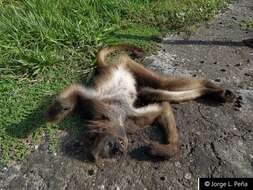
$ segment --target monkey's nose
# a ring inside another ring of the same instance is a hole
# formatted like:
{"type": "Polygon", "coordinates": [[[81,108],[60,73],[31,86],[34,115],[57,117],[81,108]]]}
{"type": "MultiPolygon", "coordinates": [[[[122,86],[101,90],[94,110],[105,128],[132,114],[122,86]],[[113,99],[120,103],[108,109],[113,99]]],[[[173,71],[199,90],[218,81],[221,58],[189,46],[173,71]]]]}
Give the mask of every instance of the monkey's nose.
{"type": "Polygon", "coordinates": [[[121,155],[125,154],[126,151],[125,151],[123,147],[119,146],[115,146],[112,151],[112,154],[115,155],[121,155]]]}

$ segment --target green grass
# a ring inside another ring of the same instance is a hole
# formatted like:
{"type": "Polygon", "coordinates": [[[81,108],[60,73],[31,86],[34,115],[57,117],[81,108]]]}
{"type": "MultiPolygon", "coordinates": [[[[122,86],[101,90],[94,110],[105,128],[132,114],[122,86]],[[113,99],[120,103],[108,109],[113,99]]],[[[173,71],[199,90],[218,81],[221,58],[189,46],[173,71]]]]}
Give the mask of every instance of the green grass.
{"type": "Polygon", "coordinates": [[[248,28],[252,29],[253,27],[253,20],[246,22],[246,24],[247,28],[248,28]]]}
{"type": "Polygon", "coordinates": [[[106,44],[124,42],[136,44],[147,50],[155,46],[149,36],[162,34],[166,32],[175,31],[198,22],[206,20],[217,13],[220,8],[226,6],[227,0],[141,0],[68,0],[32,0],[8,1],[0,0],[0,91],[1,95],[0,102],[0,158],[3,163],[8,163],[12,160],[21,160],[33,149],[35,144],[39,143],[43,134],[54,140],[58,128],[75,128],[76,122],[72,120],[61,125],[46,125],[43,119],[43,112],[50,97],[65,86],[74,81],[85,82],[87,78],[91,77],[95,66],[94,58],[97,50],[106,44]]]}

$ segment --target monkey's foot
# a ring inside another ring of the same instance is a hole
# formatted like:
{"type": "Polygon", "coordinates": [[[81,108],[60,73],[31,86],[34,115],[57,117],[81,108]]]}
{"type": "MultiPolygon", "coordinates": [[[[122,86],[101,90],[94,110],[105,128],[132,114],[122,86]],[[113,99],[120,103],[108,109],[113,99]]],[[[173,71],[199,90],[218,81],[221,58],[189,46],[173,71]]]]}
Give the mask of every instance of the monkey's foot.
{"type": "Polygon", "coordinates": [[[166,144],[166,145],[155,143],[151,143],[149,146],[149,153],[148,151],[149,155],[150,155],[154,157],[160,157],[158,158],[168,159],[174,157],[178,158],[179,156],[179,151],[180,153],[179,146],[178,144],[166,144]]]}
{"type": "Polygon", "coordinates": [[[233,103],[235,101],[236,97],[236,95],[231,91],[226,89],[226,91],[225,89],[222,95],[222,99],[223,97],[224,102],[231,103],[233,103]]]}

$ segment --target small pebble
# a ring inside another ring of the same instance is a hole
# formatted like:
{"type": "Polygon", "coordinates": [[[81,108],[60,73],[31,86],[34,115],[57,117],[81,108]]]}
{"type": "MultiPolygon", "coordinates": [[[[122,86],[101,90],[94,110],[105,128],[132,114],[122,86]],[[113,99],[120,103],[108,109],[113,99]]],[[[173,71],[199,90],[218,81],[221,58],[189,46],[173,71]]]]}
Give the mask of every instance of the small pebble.
{"type": "Polygon", "coordinates": [[[240,63],[233,65],[237,67],[243,65],[240,63]]]}
{"type": "Polygon", "coordinates": [[[100,190],[104,190],[105,188],[105,186],[103,185],[101,185],[97,188],[100,190]]]}
{"type": "Polygon", "coordinates": [[[179,168],[181,167],[181,166],[180,162],[175,162],[175,166],[179,168]]]}
{"type": "Polygon", "coordinates": [[[190,173],[186,173],[185,175],[185,179],[189,180],[190,178],[191,180],[191,174],[190,173]]]}

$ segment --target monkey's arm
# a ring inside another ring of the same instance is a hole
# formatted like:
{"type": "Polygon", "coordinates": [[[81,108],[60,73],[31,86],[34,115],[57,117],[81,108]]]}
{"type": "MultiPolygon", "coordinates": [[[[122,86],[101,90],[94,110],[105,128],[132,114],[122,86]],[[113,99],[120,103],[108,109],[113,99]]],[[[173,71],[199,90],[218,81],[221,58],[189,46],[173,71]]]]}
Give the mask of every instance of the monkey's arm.
{"type": "Polygon", "coordinates": [[[161,103],[163,104],[151,104],[151,105],[140,108],[138,116],[130,117],[137,127],[138,126],[139,128],[143,128],[151,124],[156,120],[158,120],[165,132],[166,140],[166,144],[152,143],[150,145],[150,154],[154,156],[157,156],[165,158],[169,158],[174,156],[178,154],[179,152],[179,137],[178,132],[176,126],[175,118],[169,103],[165,102],[161,103]]]}
{"type": "Polygon", "coordinates": [[[162,108],[160,104],[150,104],[150,105],[139,108],[135,108],[134,112],[136,112],[132,115],[128,116],[128,118],[126,122],[126,127],[127,133],[132,134],[139,130],[144,128],[153,123],[159,116],[162,112],[162,108]]]}
{"type": "Polygon", "coordinates": [[[95,116],[99,116],[100,115],[106,111],[106,104],[105,104],[97,99],[96,99],[94,90],[88,89],[81,85],[77,84],[72,84],[59,93],[49,106],[45,114],[46,120],[49,122],[59,122],[69,115],[75,112],[79,112],[82,114],[82,118],[90,119],[95,116]]]}
{"type": "Polygon", "coordinates": [[[158,156],[166,159],[170,158],[174,156],[179,156],[180,145],[179,138],[178,130],[177,129],[175,120],[174,115],[171,108],[170,104],[166,102],[165,101],[162,105],[162,112],[158,120],[163,128],[164,128],[166,139],[166,144],[152,143],[151,144],[149,153],[154,156],[158,156]]]}

